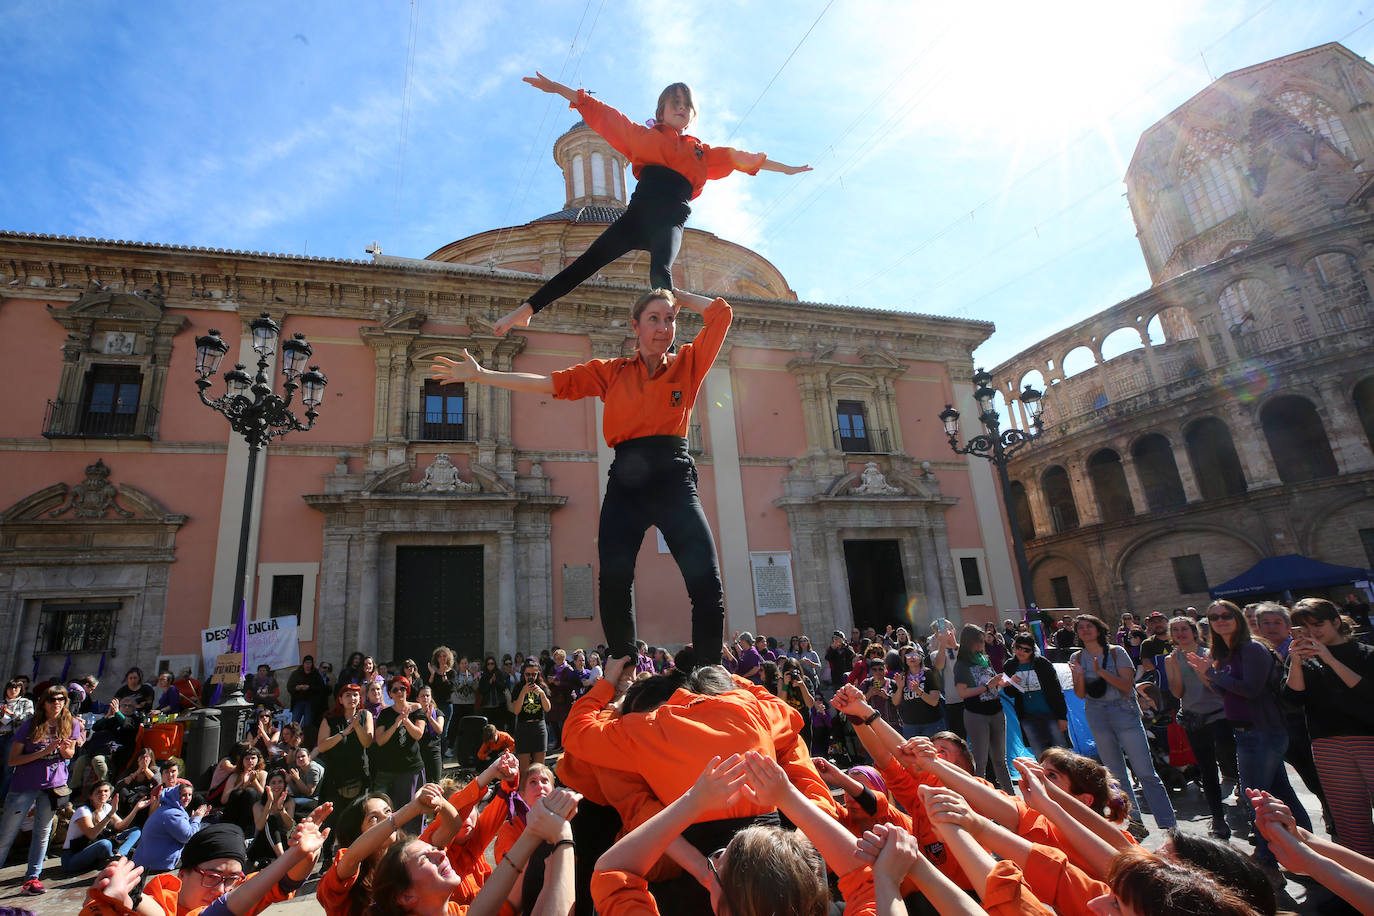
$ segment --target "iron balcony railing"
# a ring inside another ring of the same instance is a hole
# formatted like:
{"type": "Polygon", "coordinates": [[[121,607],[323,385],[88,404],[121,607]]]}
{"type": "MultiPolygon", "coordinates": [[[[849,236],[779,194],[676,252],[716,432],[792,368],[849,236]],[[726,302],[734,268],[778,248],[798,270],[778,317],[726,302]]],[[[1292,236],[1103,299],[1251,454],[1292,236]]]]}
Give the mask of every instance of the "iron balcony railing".
{"type": "Polygon", "coordinates": [[[158,410],[149,404],[140,404],[130,411],[118,406],[112,411],[93,411],[81,404],[49,400],[47,404],[43,426],[43,435],[48,438],[131,438],[152,439],[156,431],[158,410]]]}
{"type": "Polygon", "coordinates": [[[453,413],[441,412],[415,411],[408,414],[407,437],[413,441],[458,442],[475,442],[479,436],[478,417],[475,412],[453,413]]]}

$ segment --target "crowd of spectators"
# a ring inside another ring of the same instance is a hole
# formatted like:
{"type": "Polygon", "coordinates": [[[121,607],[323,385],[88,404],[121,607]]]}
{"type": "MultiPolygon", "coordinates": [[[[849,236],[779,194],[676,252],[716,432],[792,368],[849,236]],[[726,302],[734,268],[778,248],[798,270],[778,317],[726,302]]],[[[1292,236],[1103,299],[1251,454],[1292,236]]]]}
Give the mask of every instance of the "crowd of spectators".
{"type": "Polygon", "coordinates": [[[6,753],[0,860],[31,824],[23,891],[38,894],[50,842],[66,874],[98,871],[87,913],[253,913],[320,873],[319,896],[328,913],[535,912],[762,912],[783,899],[789,912],[821,912],[838,898],[862,912],[1105,912],[1106,900],[1122,911],[1200,912],[1275,913],[1283,869],[1313,876],[1358,911],[1374,914],[1374,715],[1374,651],[1368,644],[1367,607],[1306,598],[1290,607],[1269,602],[1124,616],[1116,629],[1091,614],[974,625],[834,632],[822,654],[808,638],[734,634],[719,666],[694,667],[692,650],[639,645],[635,658],[603,660],[602,650],[463,657],[441,646],[424,662],[383,663],[357,652],[337,672],[306,657],[281,688],[265,665],[244,686],[254,706],[242,742],[205,774],[190,773],[155,740],[156,717],[201,703],[203,687],[192,678],[130,670],[105,701],[94,677],[31,687],[22,676],[6,684],[0,731],[6,753]],[[1196,783],[1212,815],[1210,838],[1178,832],[1170,795],[1196,783]],[[1294,791],[1290,771],[1319,799],[1321,811],[1307,811],[1294,791]],[[1150,834],[1143,810],[1168,837],[1152,854],[1138,844],[1150,834]],[[1228,794],[1248,816],[1240,828],[1225,815],[1228,794]],[[456,724],[471,716],[483,727],[466,734],[456,724]],[[452,767],[460,749],[475,769],[452,767]],[[1319,814],[1331,841],[1312,832],[1319,814]]]}

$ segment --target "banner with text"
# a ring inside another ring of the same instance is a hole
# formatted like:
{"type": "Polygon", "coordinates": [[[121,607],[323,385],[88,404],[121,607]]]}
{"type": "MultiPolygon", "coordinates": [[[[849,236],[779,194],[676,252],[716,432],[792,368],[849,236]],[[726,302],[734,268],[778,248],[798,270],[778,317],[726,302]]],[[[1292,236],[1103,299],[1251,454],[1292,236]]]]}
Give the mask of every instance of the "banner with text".
{"type": "MultiPolygon", "coordinates": [[[[254,674],[258,665],[267,664],[274,670],[297,666],[300,662],[300,649],[298,641],[298,622],[295,616],[249,621],[244,663],[245,677],[254,674]]],[[[216,657],[227,652],[232,624],[204,630],[202,634],[202,648],[203,672],[214,672],[216,657]]]]}

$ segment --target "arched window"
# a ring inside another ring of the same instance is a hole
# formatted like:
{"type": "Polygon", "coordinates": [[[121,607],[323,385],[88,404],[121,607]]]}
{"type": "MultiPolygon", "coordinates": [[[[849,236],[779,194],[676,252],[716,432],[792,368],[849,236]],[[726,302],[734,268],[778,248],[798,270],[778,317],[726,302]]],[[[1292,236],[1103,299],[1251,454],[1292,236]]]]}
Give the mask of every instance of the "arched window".
{"type": "Polygon", "coordinates": [[[1079,520],[1068,475],[1062,466],[1054,465],[1043,474],[1041,483],[1055,533],[1060,533],[1073,530],[1079,527],[1079,520]]]}
{"type": "Polygon", "coordinates": [[[1034,524],[1025,487],[1020,481],[1012,481],[1010,485],[1010,494],[1017,522],[1023,539],[1027,541],[1032,540],[1035,536],[1034,524]]]}
{"type": "Polygon", "coordinates": [[[1242,196],[1235,155],[1235,141],[1227,135],[1212,130],[1195,130],[1181,157],[1179,175],[1184,203],[1195,228],[1198,232],[1217,224],[1241,209],[1242,196]]]}
{"type": "Polygon", "coordinates": [[[591,164],[592,192],[593,196],[606,196],[606,171],[604,157],[600,152],[592,152],[590,158],[591,164]]]}
{"type": "Polygon", "coordinates": [[[1338,470],[1323,424],[1312,403],[1304,398],[1293,396],[1282,396],[1270,401],[1261,411],[1260,420],[1282,483],[1295,483],[1335,476],[1338,470]]]}
{"type": "Polygon", "coordinates": [[[623,178],[623,167],[619,161],[612,161],[611,166],[612,175],[614,180],[614,192],[615,196],[618,200],[625,201],[625,196],[623,178]]]}
{"type": "Polygon", "coordinates": [[[1103,521],[1110,522],[1126,520],[1134,516],[1134,509],[1120,456],[1113,449],[1102,449],[1088,459],[1088,469],[1103,521]]]}
{"type": "Polygon", "coordinates": [[[1162,511],[1186,505],[1186,497],[1171,445],[1163,435],[1155,433],[1144,436],[1134,444],[1131,451],[1134,463],[1149,511],[1162,511]]]}
{"type": "Polygon", "coordinates": [[[1248,320],[1253,328],[1267,323],[1269,298],[1267,286],[1262,282],[1254,279],[1242,279],[1226,287],[1219,296],[1218,302],[1224,323],[1229,328],[1238,327],[1248,320]]]}
{"type": "Polygon", "coordinates": [[[1185,442],[1192,468],[1203,498],[1207,500],[1224,498],[1245,493],[1247,484],[1229,429],[1223,421],[1213,416],[1193,422],[1185,431],[1185,442]]]}
{"type": "Polygon", "coordinates": [[[1164,199],[1160,194],[1153,177],[1146,175],[1142,181],[1140,199],[1143,210],[1147,217],[1145,234],[1157,261],[1162,265],[1170,258],[1178,243],[1176,229],[1168,211],[1164,199]]]}
{"type": "Polygon", "coordinates": [[[1333,107],[1315,95],[1300,89],[1288,89],[1273,99],[1282,110],[1311,130],[1327,139],[1345,156],[1353,158],[1353,151],[1347,131],[1333,107]]]}
{"type": "Polygon", "coordinates": [[[1355,386],[1353,397],[1355,407],[1371,450],[1374,451],[1374,376],[1363,380],[1355,386]]]}
{"type": "Polygon", "coordinates": [[[579,198],[585,196],[584,158],[580,155],[573,156],[571,171],[572,169],[573,198],[579,198]]]}

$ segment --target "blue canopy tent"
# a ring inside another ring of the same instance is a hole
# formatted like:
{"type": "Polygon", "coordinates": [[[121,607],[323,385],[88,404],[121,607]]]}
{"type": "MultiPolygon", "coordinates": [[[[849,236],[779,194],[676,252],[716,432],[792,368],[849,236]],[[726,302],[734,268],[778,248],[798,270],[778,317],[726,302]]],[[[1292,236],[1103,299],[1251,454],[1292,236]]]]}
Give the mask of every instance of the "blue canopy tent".
{"type": "Polygon", "coordinates": [[[1296,554],[1264,558],[1242,574],[1209,590],[1210,597],[1232,599],[1284,593],[1286,598],[1308,589],[1346,585],[1374,578],[1374,572],[1358,567],[1339,566],[1318,561],[1296,554]]]}

